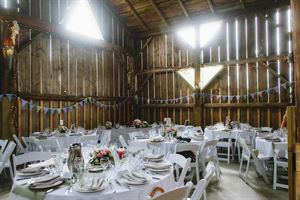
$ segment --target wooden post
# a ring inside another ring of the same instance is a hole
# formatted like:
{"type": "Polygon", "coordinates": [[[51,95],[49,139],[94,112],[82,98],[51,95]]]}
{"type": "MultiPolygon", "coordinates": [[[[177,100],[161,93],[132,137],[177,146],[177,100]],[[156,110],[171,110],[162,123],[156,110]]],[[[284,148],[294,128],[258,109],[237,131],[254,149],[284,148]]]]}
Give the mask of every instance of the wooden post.
{"type": "Polygon", "coordinates": [[[203,105],[201,91],[200,87],[201,67],[201,61],[200,54],[201,56],[200,43],[200,36],[199,29],[196,25],[195,27],[195,39],[196,37],[195,44],[194,58],[195,76],[195,102],[193,112],[193,117],[192,122],[194,126],[204,125],[203,124],[202,120],[203,116],[203,111],[202,107],[203,105]]]}
{"type": "MultiPolygon", "coordinates": [[[[300,26],[299,22],[300,18],[300,1],[298,0],[291,0],[291,8],[292,18],[291,16],[293,30],[293,34],[294,65],[294,69],[295,91],[295,98],[296,110],[295,114],[296,118],[296,130],[297,136],[296,140],[299,144],[300,140],[300,124],[299,126],[300,118],[300,26]]],[[[294,182],[289,181],[289,190],[292,192],[289,192],[289,199],[300,199],[300,193],[299,189],[300,175],[296,174],[296,181],[294,182]],[[297,187],[295,189],[295,186],[299,186],[297,187]]],[[[295,162],[293,154],[294,156],[294,151],[290,152],[290,146],[289,149],[289,173],[292,173],[292,177],[295,173],[294,165],[290,165],[295,162]],[[291,170],[290,167],[294,167],[291,170]]],[[[296,163],[300,161],[296,157],[296,163]]]]}
{"type": "MultiPolygon", "coordinates": [[[[9,23],[7,22],[0,21],[0,60],[0,94],[9,93],[11,94],[14,93],[14,61],[13,63],[14,55],[10,56],[4,57],[2,49],[4,41],[5,40],[3,39],[8,37],[8,33],[9,23]]],[[[14,125],[12,122],[12,118],[11,107],[14,101],[14,99],[12,99],[9,103],[8,98],[4,97],[3,97],[2,101],[0,101],[0,120],[1,118],[0,125],[0,138],[2,139],[6,139],[6,138],[10,139],[12,138],[12,134],[16,134],[15,131],[14,125]]]]}

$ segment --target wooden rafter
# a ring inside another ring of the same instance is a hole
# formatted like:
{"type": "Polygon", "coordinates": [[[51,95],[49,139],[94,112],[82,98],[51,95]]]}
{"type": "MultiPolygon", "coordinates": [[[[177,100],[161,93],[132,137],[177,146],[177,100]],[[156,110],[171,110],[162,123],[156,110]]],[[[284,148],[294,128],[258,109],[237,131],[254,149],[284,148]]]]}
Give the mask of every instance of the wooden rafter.
{"type": "Polygon", "coordinates": [[[188,19],[189,17],[189,16],[188,12],[183,3],[182,0],[178,0],[178,2],[184,14],[188,19]]]}
{"type": "Polygon", "coordinates": [[[136,54],[137,57],[141,55],[141,51],[142,53],[143,51],[148,45],[152,40],[154,38],[152,36],[148,38],[146,42],[142,47],[137,55],[136,54]]]}
{"type": "Polygon", "coordinates": [[[244,0],[240,0],[240,4],[243,10],[244,8],[245,10],[245,4],[244,0]]]}
{"type": "Polygon", "coordinates": [[[157,4],[153,1],[155,0],[150,0],[150,2],[152,6],[160,17],[165,25],[166,25],[168,28],[169,24],[166,19],[163,15],[157,4]]]}
{"type": "Polygon", "coordinates": [[[282,0],[280,1],[275,1],[273,4],[266,7],[266,3],[259,6],[252,7],[248,6],[244,9],[240,9],[229,12],[223,12],[219,11],[215,14],[206,14],[208,13],[198,15],[195,17],[190,17],[190,19],[184,19],[179,21],[178,20],[176,24],[170,26],[163,29],[154,29],[149,32],[141,34],[139,34],[139,39],[146,38],[151,36],[155,36],[168,33],[173,32],[183,25],[193,24],[197,23],[221,20],[235,18],[239,16],[243,16],[248,15],[255,13],[270,11],[270,10],[281,7],[290,5],[290,1],[288,0],[282,0]]]}
{"type": "Polygon", "coordinates": [[[148,29],[147,25],[145,23],[135,9],[129,0],[125,0],[125,1],[133,14],[145,31],[149,30],[148,29]]]}
{"type": "Polygon", "coordinates": [[[96,42],[96,44],[94,40],[88,40],[85,38],[82,39],[79,37],[69,34],[63,26],[58,24],[51,24],[47,22],[32,17],[9,11],[4,9],[0,9],[0,20],[10,20],[8,21],[17,20],[20,25],[28,28],[37,30],[45,33],[57,35],[62,38],[68,39],[72,41],[76,41],[82,43],[83,45],[85,44],[99,48],[113,50],[117,50],[125,54],[131,54],[128,50],[118,45],[113,44],[102,41],[96,42]]]}
{"type": "Polygon", "coordinates": [[[215,15],[215,9],[212,1],[211,0],[207,0],[209,7],[213,15],[214,13],[215,15]]]}

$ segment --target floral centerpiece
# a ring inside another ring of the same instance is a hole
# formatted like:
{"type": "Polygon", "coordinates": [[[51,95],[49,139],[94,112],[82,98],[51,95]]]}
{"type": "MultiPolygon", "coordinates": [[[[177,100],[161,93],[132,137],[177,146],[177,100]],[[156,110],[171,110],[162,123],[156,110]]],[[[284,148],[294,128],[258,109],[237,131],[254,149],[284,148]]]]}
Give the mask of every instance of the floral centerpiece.
{"type": "Polygon", "coordinates": [[[141,120],[139,119],[135,119],[133,122],[133,126],[136,128],[140,128],[142,124],[141,120]]]}
{"type": "Polygon", "coordinates": [[[61,136],[63,136],[68,132],[68,128],[65,126],[62,125],[58,126],[58,127],[55,132],[61,136]]]}
{"type": "Polygon", "coordinates": [[[166,136],[170,136],[177,137],[177,130],[173,127],[166,127],[164,132],[163,133],[164,138],[166,136]]]}
{"type": "Polygon", "coordinates": [[[112,129],[112,122],[108,121],[106,121],[105,124],[106,129],[112,129]]]}
{"type": "Polygon", "coordinates": [[[92,156],[92,157],[89,162],[90,163],[96,165],[98,165],[109,162],[109,161],[113,161],[113,158],[111,150],[107,148],[101,148],[103,149],[98,149],[93,152],[91,156],[92,156]]]}

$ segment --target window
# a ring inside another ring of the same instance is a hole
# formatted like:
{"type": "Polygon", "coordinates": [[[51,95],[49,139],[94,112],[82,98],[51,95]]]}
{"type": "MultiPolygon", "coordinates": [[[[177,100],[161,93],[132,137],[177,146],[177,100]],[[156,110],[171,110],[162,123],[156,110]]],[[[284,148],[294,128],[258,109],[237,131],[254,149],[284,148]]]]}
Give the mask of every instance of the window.
{"type": "MultiPolygon", "coordinates": [[[[201,70],[200,84],[200,88],[203,89],[216,77],[223,68],[223,66],[222,65],[218,65],[216,66],[202,67],[201,70]]],[[[185,69],[182,69],[177,71],[178,74],[193,88],[195,88],[195,72],[194,68],[189,68],[185,69]]]]}
{"type": "MultiPolygon", "coordinates": [[[[200,47],[204,47],[208,45],[211,40],[215,37],[222,26],[222,21],[216,21],[218,22],[214,22],[203,24],[199,26],[200,38],[200,47]]],[[[194,27],[185,27],[187,28],[183,28],[178,31],[177,34],[179,37],[180,38],[186,42],[191,46],[194,48],[195,48],[195,41],[196,43],[195,36],[195,31],[194,27]]]]}
{"type": "Polygon", "coordinates": [[[78,0],[75,5],[70,7],[67,13],[66,19],[64,20],[63,24],[65,24],[67,29],[68,30],[78,34],[82,35],[95,39],[99,40],[103,40],[103,36],[99,28],[96,20],[92,12],[92,10],[88,2],[88,0],[78,0]]]}

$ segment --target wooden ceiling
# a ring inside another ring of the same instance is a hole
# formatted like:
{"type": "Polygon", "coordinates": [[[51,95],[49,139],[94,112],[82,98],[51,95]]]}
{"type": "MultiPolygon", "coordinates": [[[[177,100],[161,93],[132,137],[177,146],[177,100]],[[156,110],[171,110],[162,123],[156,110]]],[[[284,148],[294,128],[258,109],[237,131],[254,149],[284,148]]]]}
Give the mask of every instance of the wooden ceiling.
{"type": "Polygon", "coordinates": [[[252,12],[287,5],[289,5],[289,0],[106,0],[107,3],[126,24],[129,29],[136,35],[141,37],[145,37],[163,32],[181,24],[207,19],[216,18],[224,18],[224,16],[234,16],[243,14],[248,12],[252,12]]]}

